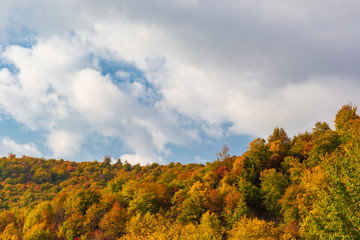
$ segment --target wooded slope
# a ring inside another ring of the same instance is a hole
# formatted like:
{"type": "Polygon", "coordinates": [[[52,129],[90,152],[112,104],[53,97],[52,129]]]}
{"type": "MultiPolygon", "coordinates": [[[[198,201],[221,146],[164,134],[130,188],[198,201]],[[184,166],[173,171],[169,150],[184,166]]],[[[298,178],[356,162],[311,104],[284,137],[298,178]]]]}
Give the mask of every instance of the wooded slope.
{"type": "Polygon", "coordinates": [[[185,239],[360,239],[360,119],[353,105],[345,105],[338,112],[335,118],[335,130],[330,129],[328,124],[323,122],[316,123],[312,131],[300,134],[290,139],[282,128],[275,128],[273,133],[266,140],[258,138],[249,144],[248,151],[241,156],[229,156],[226,144],[215,161],[206,165],[171,163],[165,166],[155,163],[146,166],[132,165],[119,159],[116,164],[111,164],[109,157],[105,157],[103,162],[72,162],[60,160],[47,160],[29,157],[18,158],[12,154],[0,159],[0,239],[185,239]]]}

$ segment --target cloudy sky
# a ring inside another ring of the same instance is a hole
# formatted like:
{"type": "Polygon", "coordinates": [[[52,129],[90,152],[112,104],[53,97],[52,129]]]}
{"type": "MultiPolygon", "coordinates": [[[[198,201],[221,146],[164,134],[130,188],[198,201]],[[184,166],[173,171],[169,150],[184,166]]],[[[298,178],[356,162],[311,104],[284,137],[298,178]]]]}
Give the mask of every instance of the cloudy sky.
{"type": "Polygon", "coordinates": [[[290,136],[312,129],[316,121],[325,121],[332,125],[337,110],[346,103],[360,104],[360,2],[353,0],[346,1],[324,0],[315,1],[243,0],[68,0],[58,1],[36,0],[0,0],[0,156],[6,156],[11,153],[49,158],[61,158],[74,161],[100,160],[107,155],[134,163],[203,162],[215,160],[223,144],[229,144],[232,154],[240,154],[246,150],[248,142],[258,137],[266,138],[276,126],[284,127],[290,136]]]}

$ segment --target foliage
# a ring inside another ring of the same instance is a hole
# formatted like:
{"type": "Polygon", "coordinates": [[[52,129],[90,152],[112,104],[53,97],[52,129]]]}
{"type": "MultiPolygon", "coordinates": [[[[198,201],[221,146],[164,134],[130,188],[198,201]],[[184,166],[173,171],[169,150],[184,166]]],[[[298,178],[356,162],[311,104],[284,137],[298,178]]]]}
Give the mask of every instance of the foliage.
{"type": "Polygon", "coordinates": [[[229,239],[232,240],[274,240],[279,239],[279,230],[275,228],[275,223],[273,222],[267,222],[263,220],[261,220],[257,218],[249,219],[245,217],[244,218],[237,222],[234,227],[229,233],[230,237],[229,239]]]}
{"type": "Polygon", "coordinates": [[[173,163],[166,165],[153,164],[142,166],[118,159],[115,164],[108,155],[100,162],[71,162],[62,160],[35,158],[27,156],[17,157],[13,154],[0,158],[0,239],[56,239],[60,240],[89,239],[121,240],[128,239],[311,239],[360,239],[360,118],[357,114],[355,106],[349,104],[342,107],[336,114],[334,131],[326,122],[317,122],[312,131],[298,134],[291,139],[282,127],[277,127],[267,139],[258,138],[251,142],[247,151],[239,156],[230,156],[228,146],[224,145],[216,160],[205,165],[173,163]]]}
{"type": "Polygon", "coordinates": [[[281,208],[280,204],[279,206],[279,201],[283,195],[287,187],[288,183],[285,176],[274,169],[265,169],[261,174],[260,178],[261,182],[261,190],[264,200],[264,204],[266,208],[271,214],[272,215],[279,215],[281,208]]]}

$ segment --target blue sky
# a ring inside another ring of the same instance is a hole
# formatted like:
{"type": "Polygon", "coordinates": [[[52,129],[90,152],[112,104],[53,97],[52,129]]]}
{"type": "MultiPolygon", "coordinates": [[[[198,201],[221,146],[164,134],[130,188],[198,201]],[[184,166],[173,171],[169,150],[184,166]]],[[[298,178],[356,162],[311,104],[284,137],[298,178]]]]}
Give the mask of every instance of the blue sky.
{"type": "Polygon", "coordinates": [[[338,109],[349,102],[360,105],[360,69],[358,65],[360,59],[358,1],[271,1],[159,0],[155,1],[141,0],[106,1],[88,0],[51,2],[43,0],[12,1],[2,0],[0,11],[0,155],[14,154],[81,161],[100,160],[107,155],[137,164],[180,162],[184,163],[213,161],[224,144],[228,144],[232,154],[239,155],[247,150],[248,143],[258,137],[266,138],[276,126],[284,127],[290,136],[312,129],[316,121],[326,121],[331,125],[338,109]]]}

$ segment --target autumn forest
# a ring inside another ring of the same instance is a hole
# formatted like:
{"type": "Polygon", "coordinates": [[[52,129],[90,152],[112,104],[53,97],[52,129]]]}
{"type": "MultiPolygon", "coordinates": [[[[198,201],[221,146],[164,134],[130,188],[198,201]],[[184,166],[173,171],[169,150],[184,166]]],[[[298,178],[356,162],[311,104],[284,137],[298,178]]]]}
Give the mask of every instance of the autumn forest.
{"type": "Polygon", "coordinates": [[[65,239],[69,240],[92,239],[118,240],[135,239],[269,239],[360,239],[360,118],[352,104],[342,106],[335,116],[335,130],[331,129],[328,123],[317,122],[311,131],[299,134],[290,138],[282,127],[276,127],[267,139],[258,138],[249,143],[248,150],[240,156],[229,156],[229,148],[225,144],[213,162],[202,164],[191,164],[171,163],[167,165],[154,164],[142,166],[138,164],[133,165],[121,158],[114,162],[107,155],[102,161],[84,162],[73,162],[62,160],[35,158],[27,156],[19,157],[12,154],[0,159],[0,239],[22,239],[26,240],[51,239],[65,239]]]}

